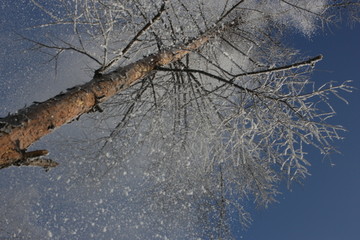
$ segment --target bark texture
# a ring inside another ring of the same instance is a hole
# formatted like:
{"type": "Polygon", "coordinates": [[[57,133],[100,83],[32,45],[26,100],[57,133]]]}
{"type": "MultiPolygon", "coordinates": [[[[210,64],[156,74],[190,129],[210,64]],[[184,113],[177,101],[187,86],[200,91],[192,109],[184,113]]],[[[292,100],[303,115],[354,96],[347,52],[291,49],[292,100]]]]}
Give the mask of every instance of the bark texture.
{"type": "MultiPolygon", "coordinates": [[[[30,165],[28,147],[39,139],[65,124],[70,122],[84,114],[93,111],[99,103],[103,102],[110,98],[118,92],[123,90],[145,77],[157,67],[165,65],[183,58],[187,54],[197,49],[206,43],[216,31],[214,29],[183,46],[169,50],[165,50],[156,54],[151,55],[131,64],[117,69],[110,73],[95,77],[89,82],[83,85],[76,86],[45,101],[40,103],[35,103],[28,107],[20,110],[16,113],[0,119],[0,168],[4,168],[13,165],[19,166],[26,165],[30,165]]],[[[52,167],[57,165],[57,163],[51,163],[51,165],[42,167],[52,167]]],[[[38,150],[44,153],[48,151],[45,150],[38,150]]]]}

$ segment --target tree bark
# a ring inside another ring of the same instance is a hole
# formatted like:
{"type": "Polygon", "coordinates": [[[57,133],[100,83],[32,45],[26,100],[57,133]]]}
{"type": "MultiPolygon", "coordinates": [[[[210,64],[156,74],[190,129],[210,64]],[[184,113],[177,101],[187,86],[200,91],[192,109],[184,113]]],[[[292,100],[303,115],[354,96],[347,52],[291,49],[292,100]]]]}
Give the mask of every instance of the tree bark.
{"type": "MultiPolygon", "coordinates": [[[[18,166],[25,165],[30,165],[28,157],[27,148],[42,137],[50,133],[61,126],[70,122],[84,114],[92,111],[97,108],[98,104],[107,100],[113,96],[118,92],[124,90],[145,77],[157,67],[169,64],[182,58],[189,53],[204,45],[213,36],[226,27],[230,27],[236,24],[236,20],[224,25],[220,28],[214,28],[199,37],[184,45],[174,49],[166,50],[157,53],[144,58],[136,62],[117,69],[107,74],[96,76],[88,83],[74,87],[63,93],[61,93],[52,98],[40,103],[35,103],[28,107],[20,110],[16,113],[0,119],[0,169],[14,165],[18,166]]],[[[40,151],[47,152],[45,149],[40,151]]]]}

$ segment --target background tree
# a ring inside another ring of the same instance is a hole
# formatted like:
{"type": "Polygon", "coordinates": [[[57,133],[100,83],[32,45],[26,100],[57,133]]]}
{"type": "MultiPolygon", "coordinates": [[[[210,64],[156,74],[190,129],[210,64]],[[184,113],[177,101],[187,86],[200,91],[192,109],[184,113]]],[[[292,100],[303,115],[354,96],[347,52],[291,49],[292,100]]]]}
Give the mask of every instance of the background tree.
{"type": "Polygon", "coordinates": [[[328,83],[318,88],[308,79],[314,66],[323,56],[303,58],[294,50],[283,45],[282,38],[288,31],[296,30],[310,36],[319,23],[328,24],[336,12],[349,4],[356,6],[357,2],[297,1],[195,1],[107,1],[89,0],[52,3],[31,1],[48,16],[47,22],[38,26],[37,32],[53,30],[45,39],[26,39],[33,42],[36,49],[40,49],[51,55],[56,64],[60,56],[69,52],[87,57],[89,67],[95,69],[93,79],[90,83],[73,88],[43,103],[38,103],[2,119],[3,168],[10,165],[33,165],[39,161],[38,157],[47,151],[24,151],[27,147],[44,134],[92,110],[103,111],[92,115],[98,129],[85,144],[93,147],[82,156],[92,156],[86,172],[93,177],[112,175],[120,169],[137,169],[138,177],[144,188],[138,203],[170,220],[174,228],[179,224],[174,216],[189,220],[202,230],[195,234],[215,238],[230,238],[233,212],[238,213],[240,222],[247,226],[250,220],[242,201],[251,195],[259,205],[266,205],[275,200],[279,180],[301,181],[308,173],[303,145],[312,145],[325,154],[330,153],[332,140],[340,138],[338,133],[343,127],[326,124],[325,120],[335,114],[327,98],[332,94],[339,97],[339,90],[351,91],[347,83],[336,85],[328,83]],[[131,162],[138,156],[147,156],[144,161],[131,162]],[[144,200],[145,196],[155,197],[156,201],[144,200]],[[38,135],[30,140],[25,140],[34,132],[38,135]],[[58,31],[62,35],[52,35],[58,31]]]}

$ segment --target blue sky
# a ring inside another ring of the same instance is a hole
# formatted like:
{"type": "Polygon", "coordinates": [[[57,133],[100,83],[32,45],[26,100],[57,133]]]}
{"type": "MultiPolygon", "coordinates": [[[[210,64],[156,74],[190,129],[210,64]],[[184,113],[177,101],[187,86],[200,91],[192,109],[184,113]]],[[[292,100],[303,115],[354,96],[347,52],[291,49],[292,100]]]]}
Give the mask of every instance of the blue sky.
{"type": "Polygon", "coordinates": [[[333,101],[337,114],[330,122],[345,126],[348,132],[344,133],[345,139],[341,142],[334,143],[342,154],[334,154],[326,158],[316,152],[311,152],[309,158],[312,164],[311,171],[312,176],[308,177],[303,186],[293,186],[292,192],[286,191],[279,198],[279,204],[274,204],[265,210],[257,210],[253,216],[254,222],[250,229],[243,234],[243,239],[254,240],[274,239],[279,240],[316,240],[320,239],[335,240],[341,239],[352,240],[359,239],[360,233],[360,147],[359,143],[360,131],[360,25],[351,28],[344,24],[338,28],[332,27],[331,32],[327,30],[314,36],[310,40],[297,36],[292,37],[292,45],[300,49],[307,55],[314,56],[322,53],[325,57],[317,66],[317,70],[313,78],[317,82],[321,83],[330,80],[341,82],[347,80],[353,80],[352,85],[358,89],[351,93],[342,94],[349,101],[349,105],[337,100],[333,101]],[[330,162],[336,165],[332,168],[330,162]]]}
{"type": "MultiPolygon", "coordinates": [[[[274,239],[278,240],[323,239],[331,240],[344,239],[357,239],[360,234],[360,163],[359,159],[360,153],[359,139],[360,133],[359,119],[360,115],[360,60],[360,28],[358,24],[352,29],[345,25],[338,28],[334,27],[309,39],[296,35],[289,37],[289,44],[301,49],[305,55],[314,56],[320,54],[324,54],[324,60],[317,65],[317,69],[313,79],[320,84],[329,80],[340,82],[351,79],[356,90],[350,94],[343,94],[349,102],[349,106],[338,100],[333,101],[338,114],[331,122],[345,126],[349,131],[344,134],[345,140],[334,143],[342,153],[325,158],[316,152],[311,152],[308,158],[312,164],[311,171],[312,175],[305,181],[303,186],[294,185],[291,192],[284,189],[284,193],[279,197],[279,203],[271,205],[268,209],[260,209],[253,211],[253,223],[248,230],[238,237],[238,239],[257,240],[274,239]],[[336,165],[331,166],[330,161],[336,165]]],[[[0,111],[2,115],[16,109],[33,100],[43,100],[56,94],[58,90],[73,86],[87,79],[86,75],[76,76],[76,79],[67,77],[68,82],[58,82],[53,80],[52,69],[45,71],[43,66],[34,71],[25,67],[31,67],[33,58],[40,57],[38,53],[32,52],[19,56],[17,51],[25,46],[19,42],[11,42],[7,36],[10,30],[25,26],[34,22],[27,19],[35,20],[37,11],[24,11],[25,8],[2,8],[0,3],[0,35],[0,42],[3,47],[0,51],[0,87],[0,100],[7,105],[2,105],[0,111]],[[43,86],[39,92],[37,86],[43,86]]],[[[55,194],[61,193],[68,185],[64,184],[66,176],[64,169],[60,168],[54,171],[54,179],[40,169],[19,169],[3,170],[0,174],[0,191],[3,197],[0,201],[8,196],[18,198],[18,192],[23,191],[23,196],[31,195],[35,202],[45,203],[49,202],[54,206],[63,199],[55,199],[55,194]],[[59,187],[53,188],[50,183],[59,182],[59,187]],[[29,187],[24,186],[23,182],[33,182],[29,187]],[[47,194],[36,195],[47,191],[47,194]],[[61,183],[65,186],[63,190],[61,183]]],[[[44,211],[49,215],[56,212],[60,215],[62,210],[72,211],[80,209],[79,205],[73,208],[60,205],[53,207],[43,206],[39,211],[44,211]]],[[[21,206],[17,210],[21,213],[29,211],[32,202],[25,199],[20,202],[21,206]]],[[[102,201],[100,192],[91,199],[92,195],[85,190],[83,191],[95,205],[102,201]]],[[[49,220],[44,225],[57,223],[49,220]]],[[[68,213],[69,218],[78,215],[68,213]]],[[[36,233],[45,233],[40,228],[36,233]]],[[[62,137],[60,132],[55,138],[62,137]]],[[[67,65],[79,64],[71,62],[67,65]]],[[[75,76],[73,72],[68,76],[75,76]]],[[[22,226],[28,226],[26,222],[22,226]]],[[[74,193],[69,191],[68,195],[74,193]]]]}

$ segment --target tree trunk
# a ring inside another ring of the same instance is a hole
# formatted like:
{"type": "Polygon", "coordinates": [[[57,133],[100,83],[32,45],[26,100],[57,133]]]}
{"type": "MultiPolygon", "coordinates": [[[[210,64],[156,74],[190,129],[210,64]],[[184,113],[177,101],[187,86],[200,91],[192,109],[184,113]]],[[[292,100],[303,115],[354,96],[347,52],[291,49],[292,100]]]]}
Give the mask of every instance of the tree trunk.
{"type": "MultiPolygon", "coordinates": [[[[68,123],[84,114],[97,109],[97,104],[105,101],[113,96],[118,92],[124,90],[145,77],[157,67],[165,65],[180,59],[192,51],[197,49],[207,42],[216,31],[212,30],[202,35],[189,43],[175,49],[167,50],[151,55],[124,67],[121,67],[107,74],[96,76],[88,83],[71,88],[67,92],[58,94],[44,102],[39,103],[35,103],[28,107],[20,110],[16,113],[0,119],[0,169],[14,165],[31,165],[28,155],[33,156],[32,152],[39,152],[38,157],[47,153],[46,149],[30,152],[26,152],[27,148],[42,137],[46,135],[65,124],[68,123]]],[[[52,165],[43,167],[49,167],[56,166],[57,162],[52,165]]],[[[236,23],[232,22],[228,26],[236,23]]]]}

